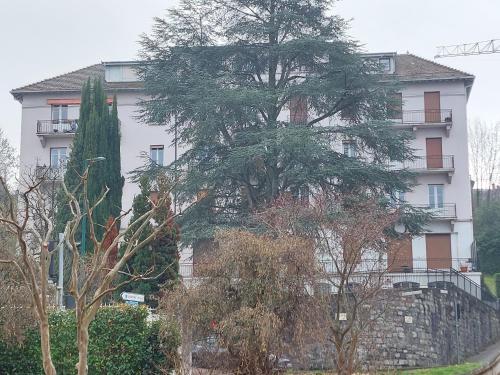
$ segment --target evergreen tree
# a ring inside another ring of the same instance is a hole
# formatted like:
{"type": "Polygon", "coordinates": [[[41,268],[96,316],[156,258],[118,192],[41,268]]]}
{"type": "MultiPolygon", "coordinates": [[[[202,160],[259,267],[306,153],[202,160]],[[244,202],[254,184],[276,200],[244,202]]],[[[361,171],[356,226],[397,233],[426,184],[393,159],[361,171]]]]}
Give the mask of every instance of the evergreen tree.
{"type": "MultiPolygon", "coordinates": [[[[93,217],[96,222],[95,230],[99,240],[104,232],[105,224],[109,218],[115,218],[120,215],[122,194],[124,179],[121,175],[120,146],[120,137],[116,98],[114,97],[111,112],[108,107],[107,98],[100,79],[92,81],[89,79],[82,89],[80,112],[78,126],[72,146],[64,180],[70,191],[77,189],[82,174],[91,159],[104,156],[105,160],[90,166],[88,178],[88,196],[91,206],[101,196],[107,186],[110,189],[107,198],[97,209],[93,217]]],[[[58,198],[58,207],[56,217],[57,232],[63,232],[65,226],[71,215],[65,196],[62,192],[58,198]]],[[[77,196],[81,197],[82,191],[76,190],[77,196]]],[[[92,245],[88,238],[87,244],[92,245]]]]}
{"type": "Polygon", "coordinates": [[[479,259],[479,266],[481,271],[485,273],[492,274],[500,272],[500,201],[495,201],[489,204],[484,204],[478,207],[475,214],[474,221],[475,236],[477,243],[479,259]]]}
{"type": "MultiPolygon", "coordinates": [[[[161,288],[169,282],[177,280],[179,267],[178,260],[178,252],[177,243],[179,239],[179,228],[173,223],[164,228],[160,235],[151,242],[147,249],[139,250],[129,262],[125,271],[131,274],[146,274],[149,270],[148,280],[140,280],[129,284],[122,290],[143,294],[146,296],[146,302],[151,306],[156,307],[158,294],[161,288]]],[[[134,197],[133,204],[133,214],[130,222],[132,223],[139,218],[151,208],[151,201],[157,193],[158,197],[168,195],[168,184],[164,175],[157,178],[156,188],[153,189],[147,177],[142,177],[139,182],[140,189],[140,193],[134,197]]],[[[149,223],[138,239],[139,242],[150,235],[156,223],[165,222],[173,213],[170,207],[171,203],[168,203],[165,210],[160,211],[154,220],[154,223],[149,223]]],[[[121,281],[127,280],[130,276],[123,276],[121,281]]],[[[124,238],[127,241],[131,238],[124,238]]],[[[137,226],[142,225],[139,222],[137,226]]]]}
{"type": "Polygon", "coordinates": [[[157,19],[152,34],[142,38],[142,57],[145,62],[139,71],[149,98],[141,103],[141,118],[145,123],[168,124],[168,129],[187,150],[171,168],[185,172],[177,193],[180,204],[190,202],[202,191],[204,197],[199,204],[184,212],[182,220],[183,242],[212,237],[214,227],[246,224],[250,213],[267,205],[285,192],[305,196],[310,191],[324,190],[345,191],[369,191],[380,196],[397,191],[407,191],[411,185],[410,172],[390,170],[386,165],[389,160],[400,161],[414,157],[408,143],[411,133],[394,131],[387,119],[394,104],[393,94],[398,83],[373,72],[381,71],[377,63],[362,54],[358,44],[346,37],[346,22],[332,13],[332,0],[183,0],[178,7],[170,11],[166,19],[157,19]],[[367,158],[346,156],[336,146],[343,140],[352,140],[367,158]],[[307,108],[308,116],[294,116],[297,109],[307,108]]]}

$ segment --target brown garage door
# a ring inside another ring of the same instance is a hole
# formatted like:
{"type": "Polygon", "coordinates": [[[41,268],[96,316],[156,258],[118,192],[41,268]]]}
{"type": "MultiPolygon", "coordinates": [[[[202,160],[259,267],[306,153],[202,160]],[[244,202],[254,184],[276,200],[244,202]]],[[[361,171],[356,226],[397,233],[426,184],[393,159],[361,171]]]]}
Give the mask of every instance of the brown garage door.
{"type": "Polygon", "coordinates": [[[452,264],[451,253],[451,234],[425,234],[426,242],[426,247],[427,265],[429,269],[447,269],[451,268],[452,264]]]}
{"type": "Polygon", "coordinates": [[[426,148],[427,168],[431,169],[434,168],[443,168],[442,142],[442,138],[426,138],[426,148]]]}
{"type": "Polygon", "coordinates": [[[396,241],[392,242],[388,250],[388,272],[409,272],[413,269],[413,265],[412,244],[410,235],[405,237],[406,238],[396,241]]]}
{"type": "Polygon", "coordinates": [[[440,99],[440,91],[434,92],[425,92],[424,95],[425,123],[436,123],[441,122],[440,99]]]}

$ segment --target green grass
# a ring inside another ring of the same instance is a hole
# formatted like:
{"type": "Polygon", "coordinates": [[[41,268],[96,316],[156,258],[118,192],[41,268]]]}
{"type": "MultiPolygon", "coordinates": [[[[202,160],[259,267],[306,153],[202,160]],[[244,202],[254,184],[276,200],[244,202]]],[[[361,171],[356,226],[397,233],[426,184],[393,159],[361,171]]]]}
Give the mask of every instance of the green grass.
{"type": "Polygon", "coordinates": [[[429,369],[411,370],[401,372],[400,374],[411,375],[468,375],[471,371],[476,369],[480,367],[480,363],[464,363],[464,364],[445,367],[431,368],[429,369]]]}
{"type": "Polygon", "coordinates": [[[495,279],[494,275],[492,273],[491,275],[487,274],[483,274],[483,277],[484,283],[489,290],[493,295],[498,296],[498,294],[496,290],[495,279]]]}

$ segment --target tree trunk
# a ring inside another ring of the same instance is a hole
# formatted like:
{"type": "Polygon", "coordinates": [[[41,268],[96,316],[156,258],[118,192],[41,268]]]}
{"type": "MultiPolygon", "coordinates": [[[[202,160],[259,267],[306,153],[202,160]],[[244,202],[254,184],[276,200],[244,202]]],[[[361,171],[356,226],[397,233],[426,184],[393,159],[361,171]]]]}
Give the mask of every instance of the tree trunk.
{"type": "Polygon", "coordinates": [[[88,375],[88,352],[89,336],[88,331],[89,323],[84,321],[80,321],[78,325],[77,330],[77,341],[79,356],[79,360],[77,364],[77,370],[78,375],[88,375]]]}
{"type": "Polygon", "coordinates": [[[45,375],[56,375],[56,370],[53,364],[51,355],[50,340],[49,326],[47,317],[41,318],[40,325],[41,346],[42,354],[42,359],[43,367],[45,375]]]}

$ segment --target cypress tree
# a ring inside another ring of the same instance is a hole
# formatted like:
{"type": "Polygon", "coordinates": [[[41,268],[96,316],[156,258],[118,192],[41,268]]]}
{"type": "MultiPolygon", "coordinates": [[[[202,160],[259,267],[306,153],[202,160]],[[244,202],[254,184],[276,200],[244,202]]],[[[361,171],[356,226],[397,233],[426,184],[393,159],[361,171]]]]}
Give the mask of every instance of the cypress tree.
{"type": "MultiPolygon", "coordinates": [[[[178,250],[177,243],[179,239],[179,228],[174,222],[163,229],[157,237],[144,249],[139,249],[137,253],[130,260],[127,265],[126,271],[132,274],[145,274],[148,270],[153,270],[149,276],[151,280],[141,280],[129,284],[122,290],[117,292],[125,291],[134,292],[146,295],[146,301],[151,307],[156,307],[158,294],[161,288],[169,282],[177,280],[179,267],[178,260],[178,250]]],[[[165,178],[161,175],[157,180],[155,189],[153,189],[147,177],[143,176],[139,181],[140,193],[134,197],[133,204],[133,214],[131,219],[131,223],[150,210],[151,206],[150,198],[153,191],[160,197],[169,195],[168,184],[165,178]]],[[[154,223],[149,223],[138,239],[139,242],[151,234],[156,224],[164,222],[173,214],[171,208],[171,201],[169,201],[164,209],[159,212],[154,219],[154,223]]],[[[123,276],[121,281],[127,280],[129,276],[123,276]]],[[[125,242],[130,241],[130,236],[126,236],[125,242]]],[[[141,226],[140,222],[137,226],[141,226]]]]}
{"type": "MultiPolygon", "coordinates": [[[[78,125],[67,164],[67,168],[64,180],[69,190],[74,191],[80,182],[80,178],[89,162],[88,160],[98,157],[102,157],[106,159],[94,165],[90,164],[88,179],[88,198],[91,205],[97,201],[107,186],[110,190],[107,197],[94,213],[95,229],[98,239],[101,239],[107,219],[117,217],[121,211],[121,202],[124,179],[121,175],[120,144],[119,122],[118,118],[116,96],[110,113],[106,95],[101,80],[96,79],[91,82],[90,78],[83,87],[82,92],[78,125]]],[[[57,232],[64,231],[66,223],[72,216],[64,192],[59,192],[56,219],[57,232]]],[[[83,189],[77,189],[75,193],[82,203],[83,211],[83,189]]],[[[91,246],[89,238],[86,243],[91,246]]]]}

